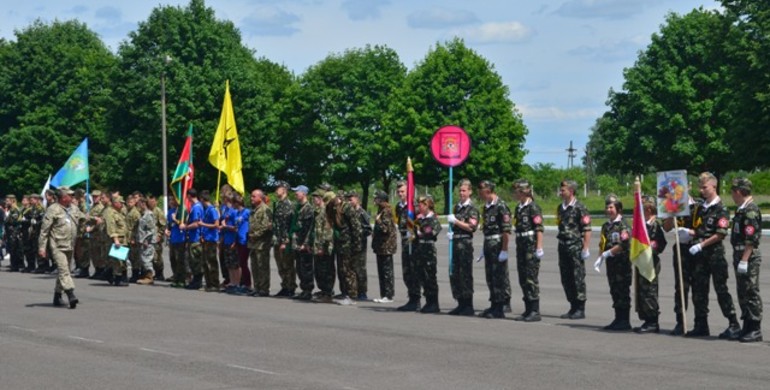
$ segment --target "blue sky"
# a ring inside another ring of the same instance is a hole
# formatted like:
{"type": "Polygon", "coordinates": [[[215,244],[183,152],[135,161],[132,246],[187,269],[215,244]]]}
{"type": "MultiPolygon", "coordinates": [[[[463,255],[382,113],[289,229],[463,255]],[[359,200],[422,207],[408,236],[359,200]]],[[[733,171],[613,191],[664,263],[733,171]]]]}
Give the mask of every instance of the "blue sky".
{"type": "MultiPolygon", "coordinates": [[[[579,156],[583,155],[591,125],[606,110],[605,103],[609,88],[621,89],[623,68],[633,65],[639,51],[644,49],[669,12],[686,13],[697,7],[716,9],[719,3],[711,0],[483,0],[471,1],[447,0],[208,0],[207,5],[216,11],[217,18],[230,20],[241,30],[244,44],[273,61],[283,64],[298,74],[330,54],[369,44],[387,45],[398,52],[403,63],[410,69],[437,43],[459,36],[471,47],[491,62],[510,90],[510,98],[522,114],[528,129],[526,163],[552,163],[558,167],[566,166],[568,141],[573,140],[579,156]]],[[[97,32],[113,51],[158,4],[186,5],[189,1],[139,0],[126,1],[90,0],[55,1],[29,0],[21,2],[0,0],[0,37],[14,40],[14,30],[25,27],[38,18],[44,21],[78,19],[97,32]]]]}

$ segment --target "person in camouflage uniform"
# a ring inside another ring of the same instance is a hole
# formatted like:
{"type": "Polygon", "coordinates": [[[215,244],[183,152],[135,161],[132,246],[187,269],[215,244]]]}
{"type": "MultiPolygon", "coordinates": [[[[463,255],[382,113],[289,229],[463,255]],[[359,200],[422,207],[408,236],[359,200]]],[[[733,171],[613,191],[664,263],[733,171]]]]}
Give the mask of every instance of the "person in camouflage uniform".
{"type": "Polygon", "coordinates": [[[374,201],[378,208],[378,212],[375,218],[372,239],[372,248],[376,256],[381,299],[372,300],[377,303],[389,303],[393,302],[394,293],[393,254],[395,254],[397,249],[397,227],[394,222],[394,211],[392,207],[388,202],[388,194],[380,190],[375,192],[374,201]]]}
{"type": "Polygon", "coordinates": [[[442,229],[441,225],[434,211],[434,202],[431,196],[423,196],[418,199],[418,207],[419,213],[415,221],[416,231],[416,244],[414,254],[417,267],[416,271],[420,287],[421,287],[427,303],[420,310],[421,313],[438,313],[440,310],[438,299],[437,266],[437,255],[435,243],[439,234],[442,229]]]}
{"type": "Polygon", "coordinates": [[[75,309],[79,301],[74,294],[75,285],[70,275],[70,268],[69,261],[73,254],[75,237],[78,221],[82,216],[76,208],[72,209],[70,207],[73,192],[67,187],[61,186],[59,190],[59,201],[51,206],[41,222],[41,229],[37,244],[37,254],[42,258],[46,258],[50,254],[56,263],[58,271],[58,275],[55,287],[53,302],[53,306],[62,306],[62,292],[66,293],[70,308],[75,309]]]}
{"type": "Polygon", "coordinates": [[[702,221],[698,228],[690,231],[690,235],[694,238],[695,244],[690,247],[689,251],[694,257],[693,290],[693,302],[695,310],[695,321],[694,328],[685,335],[689,337],[702,337],[709,336],[710,332],[707,319],[709,311],[708,306],[709,299],[710,281],[712,279],[722,313],[729,322],[728,328],[719,335],[720,339],[736,340],[740,338],[741,328],[738,323],[733,302],[727,286],[728,270],[723,242],[729,231],[729,212],[722,202],[716,191],[717,179],[713,174],[706,172],[699,175],[699,182],[701,195],[705,201],[703,207],[699,208],[695,218],[702,221]]]}
{"type": "Polygon", "coordinates": [[[576,198],[577,184],[574,180],[565,180],[560,183],[560,196],[563,202],[556,210],[558,229],[558,253],[561,281],[567,300],[570,304],[570,310],[559,317],[563,319],[585,319],[586,286],[585,281],[585,266],[584,261],[590,256],[591,218],[587,208],[576,198]]]}
{"type": "Polygon", "coordinates": [[[300,283],[301,293],[294,297],[299,300],[308,301],[312,299],[312,292],[315,287],[314,282],[312,233],[314,229],[315,214],[312,206],[307,198],[309,190],[304,184],[291,189],[295,192],[295,197],[297,201],[296,222],[294,225],[292,236],[292,247],[294,252],[296,265],[295,267],[300,283]]]}
{"type": "Polygon", "coordinates": [[[142,214],[136,205],[139,197],[134,194],[127,196],[126,202],[127,212],[126,217],[126,221],[129,237],[130,248],[129,257],[131,268],[131,276],[129,280],[130,283],[136,283],[141,275],[148,270],[143,269],[141,262],[141,246],[136,240],[138,223],[142,216],[142,214]]]}
{"type": "Polygon", "coordinates": [[[5,199],[7,210],[8,210],[5,223],[5,240],[10,256],[10,272],[19,272],[24,265],[24,257],[21,236],[21,225],[23,217],[20,209],[17,205],[16,195],[8,194],[5,199]]]}
{"type": "Polygon", "coordinates": [[[47,257],[38,257],[37,244],[40,234],[42,221],[45,214],[45,209],[41,203],[42,197],[38,194],[33,194],[29,196],[30,201],[28,210],[29,222],[29,242],[26,255],[28,263],[28,267],[29,271],[38,274],[49,272],[52,269],[47,257]]]}
{"type": "MultiPolygon", "coordinates": [[[[119,195],[112,197],[112,206],[106,210],[104,215],[106,232],[107,236],[110,240],[111,244],[119,248],[127,245],[127,241],[129,233],[126,217],[122,211],[125,205],[122,197],[119,195]]],[[[110,262],[111,273],[108,280],[115,286],[128,286],[127,274],[128,270],[128,258],[124,260],[113,259],[110,262]]]]}
{"type": "Polygon", "coordinates": [[[615,313],[615,319],[602,329],[613,331],[624,331],[631,330],[630,319],[630,311],[631,305],[630,288],[632,281],[632,266],[629,258],[631,230],[622,215],[623,208],[622,203],[615,195],[611,194],[605,198],[605,213],[608,219],[602,226],[601,231],[599,247],[601,254],[594,265],[598,270],[602,263],[606,261],[607,277],[615,313]]]}
{"type": "Polygon", "coordinates": [[[673,260],[675,289],[674,296],[674,310],[676,317],[676,325],[669,335],[685,335],[685,330],[683,324],[683,311],[686,311],[688,306],[688,297],[692,284],[692,280],[695,261],[694,256],[690,254],[689,250],[692,245],[692,238],[689,233],[691,229],[696,229],[702,224],[702,220],[696,220],[695,217],[702,206],[703,202],[699,199],[695,201],[690,195],[689,199],[689,209],[690,213],[687,217],[667,218],[663,223],[663,227],[666,232],[670,232],[674,227],[674,221],[678,227],[676,234],[680,237],[679,242],[679,246],[674,245],[673,250],[673,260]],[[681,277],[683,286],[680,286],[679,255],[681,255],[682,272],[681,277]],[[682,310],[682,300],[679,294],[684,294],[684,310],[682,310]]]}
{"type": "Polygon", "coordinates": [[[275,193],[278,198],[273,207],[274,256],[279,275],[281,279],[281,290],[274,296],[279,297],[293,297],[297,288],[296,279],[296,272],[290,244],[290,234],[291,224],[294,218],[294,205],[288,198],[288,191],[290,187],[288,183],[284,181],[278,181],[275,193]]]}
{"type": "Polygon", "coordinates": [[[416,264],[413,255],[413,238],[409,226],[409,208],[407,202],[407,183],[403,181],[396,182],[397,194],[400,200],[396,207],[396,220],[399,232],[401,236],[401,253],[402,277],[408,293],[408,303],[397,308],[397,311],[415,311],[420,309],[421,294],[415,269],[416,264]]]}
{"type": "Polygon", "coordinates": [[[112,274],[107,271],[107,252],[105,252],[106,247],[110,245],[105,232],[105,227],[104,214],[110,206],[109,196],[99,190],[94,190],[91,195],[96,203],[91,209],[87,221],[86,231],[90,236],[91,242],[89,254],[90,260],[96,272],[88,278],[99,280],[107,280],[107,276],[112,274]]]}
{"type": "Polygon", "coordinates": [[[471,316],[475,314],[473,303],[473,257],[474,253],[473,242],[473,235],[477,230],[480,217],[479,212],[471,200],[472,190],[472,183],[467,179],[461,179],[458,185],[460,200],[453,208],[453,214],[447,216],[448,223],[452,226],[447,236],[451,243],[453,252],[452,272],[450,272],[450,285],[453,298],[458,301],[458,306],[447,314],[454,315],[471,316]]]}
{"type": "MultiPolygon", "coordinates": [[[[338,196],[331,200],[327,206],[327,217],[332,223],[335,239],[334,244],[340,263],[341,269],[341,273],[344,277],[343,297],[335,302],[341,305],[351,305],[356,303],[350,298],[358,296],[357,276],[355,270],[355,261],[354,254],[359,248],[362,234],[362,230],[360,220],[352,205],[338,196]]],[[[340,280],[340,284],[343,285],[343,280],[340,280]]]]}
{"type": "Polygon", "coordinates": [[[140,259],[144,272],[141,278],[137,280],[137,284],[149,285],[154,283],[153,261],[155,257],[155,246],[157,238],[157,222],[153,210],[149,207],[147,199],[141,198],[137,198],[135,207],[141,214],[140,220],[138,220],[134,238],[137,250],[140,251],[140,259]]]}
{"type": "Polygon", "coordinates": [[[655,278],[651,281],[649,281],[637,272],[635,275],[638,290],[637,295],[637,309],[640,320],[645,322],[639,327],[633,328],[636,333],[659,333],[659,316],[658,289],[660,269],[660,254],[665,250],[667,243],[662,224],[656,217],[657,209],[656,202],[656,198],[652,196],[644,196],[642,204],[644,212],[644,216],[653,257],[653,261],[655,272],[655,278]]]}
{"type": "Polygon", "coordinates": [[[483,220],[482,231],[484,235],[484,243],[483,256],[485,263],[486,282],[489,289],[491,306],[479,315],[485,318],[505,318],[503,308],[510,300],[511,294],[508,265],[508,251],[509,235],[511,231],[511,214],[510,210],[503,200],[495,193],[495,184],[486,179],[478,184],[479,196],[486,202],[483,212],[483,220]]]}
{"type": "Polygon", "coordinates": [[[34,247],[30,237],[30,230],[32,215],[32,210],[30,206],[30,195],[22,195],[20,210],[21,216],[21,227],[20,231],[22,259],[22,267],[19,272],[26,273],[31,272],[35,270],[36,261],[35,258],[36,254],[30,252],[34,252],[34,247]]]}
{"type": "Polygon", "coordinates": [[[543,247],[543,220],[541,208],[533,199],[530,183],[526,180],[520,179],[513,183],[514,196],[519,200],[514,216],[514,234],[516,238],[516,252],[518,279],[522,291],[525,310],[521,315],[514,319],[518,321],[533,322],[541,320],[539,304],[539,276],[540,262],[544,254],[543,247]]]}
{"type": "Polygon", "coordinates": [[[736,276],[738,300],[743,321],[743,327],[740,338],[740,342],[757,342],[763,340],[761,331],[762,309],[762,301],[759,288],[759,277],[761,262],[761,255],[759,250],[762,216],[759,208],[754,201],[752,195],[752,184],[749,179],[740,177],[734,179],[731,184],[731,194],[735,204],[739,206],[733,218],[733,226],[731,236],[731,244],[733,248],[733,264],[736,276]]]}
{"type": "Polygon", "coordinates": [[[155,280],[160,281],[167,281],[164,274],[163,246],[164,242],[167,219],[163,212],[162,208],[158,206],[157,197],[151,194],[147,196],[147,204],[152,212],[156,225],[156,229],[157,235],[153,245],[155,248],[153,262],[152,260],[155,280]]]}
{"type": "Polygon", "coordinates": [[[187,243],[187,252],[186,256],[192,277],[190,281],[185,287],[185,289],[192,290],[200,290],[202,286],[204,276],[201,227],[202,220],[204,216],[204,209],[202,204],[198,198],[198,193],[196,189],[192,188],[187,191],[186,198],[190,201],[190,209],[185,216],[186,221],[180,222],[180,229],[186,233],[187,243]]]}
{"type": "Polygon", "coordinates": [[[76,268],[72,276],[75,278],[88,278],[90,275],[90,260],[89,256],[91,239],[90,238],[90,233],[86,232],[90,212],[85,193],[82,189],[75,190],[74,198],[77,202],[79,210],[84,217],[79,220],[76,233],[75,258],[76,268]]]}
{"type": "Polygon", "coordinates": [[[265,297],[269,296],[270,283],[270,250],[273,240],[273,217],[272,210],[265,202],[265,196],[262,190],[256,189],[251,192],[250,198],[253,209],[249,218],[248,247],[250,250],[250,259],[254,291],[253,296],[258,297],[265,297]]]}
{"type": "Polygon", "coordinates": [[[323,303],[333,303],[332,297],[335,280],[334,247],[334,233],[331,225],[327,219],[325,209],[326,205],[336,197],[333,192],[328,192],[320,188],[313,193],[314,212],[313,249],[313,265],[315,282],[320,291],[313,299],[314,302],[323,303]]]}
{"type": "Polygon", "coordinates": [[[360,248],[354,253],[357,278],[358,292],[357,301],[368,301],[368,279],[366,263],[366,255],[368,244],[368,238],[372,233],[371,218],[369,214],[361,205],[358,193],[354,191],[351,191],[346,194],[346,197],[353,206],[359,218],[362,229],[362,240],[360,248]]]}

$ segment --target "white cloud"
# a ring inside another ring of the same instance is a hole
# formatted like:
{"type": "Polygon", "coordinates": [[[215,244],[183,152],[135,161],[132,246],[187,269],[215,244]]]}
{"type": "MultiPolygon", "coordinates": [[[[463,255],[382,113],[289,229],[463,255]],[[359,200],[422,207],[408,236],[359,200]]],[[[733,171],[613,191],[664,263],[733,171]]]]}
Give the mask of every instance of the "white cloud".
{"type": "Polygon", "coordinates": [[[117,21],[121,20],[122,16],[121,10],[111,6],[105,6],[107,7],[102,7],[96,10],[95,13],[96,18],[101,19],[108,21],[117,21]]]}
{"type": "Polygon", "coordinates": [[[300,21],[300,17],[296,14],[285,11],[279,8],[264,7],[244,18],[239,24],[240,29],[249,34],[261,36],[290,36],[300,31],[295,25],[300,21]]]}
{"type": "Polygon", "coordinates": [[[456,10],[444,8],[430,8],[432,9],[422,10],[414,12],[407,17],[407,22],[410,27],[414,28],[437,29],[442,29],[455,28],[459,26],[478,23],[478,19],[472,11],[462,10],[456,10]]]}
{"type": "Polygon", "coordinates": [[[515,21],[509,22],[494,22],[484,23],[477,26],[467,28],[456,31],[456,35],[460,36],[472,43],[483,44],[506,43],[518,43],[528,40],[534,34],[533,30],[519,22],[515,21]]]}
{"type": "Polygon", "coordinates": [[[562,4],[554,13],[566,17],[588,19],[628,19],[640,14],[645,9],[662,2],[664,0],[571,0],[562,4]]]}
{"type": "Polygon", "coordinates": [[[580,109],[566,110],[559,107],[552,106],[538,107],[521,104],[516,107],[519,112],[521,113],[524,120],[551,121],[562,121],[579,119],[594,118],[599,116],[603,113],[594,109],[580,109]]]}
{"type": "Polygon", "coordinates": [[[390,0],[347,0],[342,3],[341,8],[347,12],[348,18],[354,21],[362,21],[367,19],[376,20],[380,18],[380,8],[390,4],[390,0]]]}

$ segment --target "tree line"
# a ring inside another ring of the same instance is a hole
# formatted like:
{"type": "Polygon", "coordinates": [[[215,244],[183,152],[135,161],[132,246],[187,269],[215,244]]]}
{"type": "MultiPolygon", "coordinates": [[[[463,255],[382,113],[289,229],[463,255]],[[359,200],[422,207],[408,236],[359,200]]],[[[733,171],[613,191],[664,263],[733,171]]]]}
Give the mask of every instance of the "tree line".
{"type": "Polygon", "coordinates": [[[691,172],[711,171],[719,177],[730,171],[745,171],[752,172],[770,167],[770,53],[770,2],[746,0],[721,0],[722,10],[696,9],[685,15],[669,14],[658,32],[654,34],[648,47],[640,53],[634,65],[624,70],[624,83],[621,91],[610,90],[607,102],[609,109],[596,122],[592,129],[584,163],[597,174],[641,173],[684,168],[691,172]]]}
{"type": "Polygon", "coordinates": [[[76,20],[45,23],[38,21],[16,32],[16,41],[0,41],[0,193],[38,192],[48,174],[55,173],[84,136],[90,139],[91,187],[162,192],[161,107],[160,91],[161,75],[166,85],[169,171],[173,171],[189,124],[194,127],[194,158],[196,187],[213,188],[216,184],[216,170],[206,162],[223,101],[225,80],[229,81],[243,155],[244,175],[247,188],[270,186],[275,179],[312,186],[328,181],[338,187],[361,188],[365,200],[372,185],[388,188],[405,174],[405,157],[412,156],[419,184],[433,186],[446,182],[447,174],[430,157],[429,140],[434,131],[445,124],[461,125],[472,138],[474,148],[467,162],[456,170],[456,175],[473,179],[507,180],[521,172],[527,130],[504,84],[492,65],[458,39],[437,43],[413,69],[407,70],[394,50],[384,46],[367,46],[329,55],[299,75],[245,46],[232,21],[219,20],[203,0],[192,0],[185,7],[159,6],[112,53],[89,27],[76,20]]]}

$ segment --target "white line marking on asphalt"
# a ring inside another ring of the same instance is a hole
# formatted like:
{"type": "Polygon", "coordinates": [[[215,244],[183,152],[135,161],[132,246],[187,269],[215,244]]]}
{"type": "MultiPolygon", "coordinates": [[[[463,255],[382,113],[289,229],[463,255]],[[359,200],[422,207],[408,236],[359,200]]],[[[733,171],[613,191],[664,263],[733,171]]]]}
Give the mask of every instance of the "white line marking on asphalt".
{"type": "Polygon", "coordinates": [[[37,330],[26,328],[16,326],[10,325],[12,326],[8,326],[8,328],[20,330],[34,333],[38,331],[37,330]]]}
{"type": "Polygon", "coordinates": [[[343,387],[343,390],[357,390],[356,388],[350,387],[343,387]]]}
{"type": "Polygon", "coordinates": [[[176,357],[179,357],[180,355],[168,352],[157,350],[146,348],[140,348],[140,350],[147,352],[165,355],[176,357]]]}
{"type": "Polygon", "coordinates": [[[228,364],[228,367],[240,369],[260,373],[271,375],[281,375],[279,373],[264,370],[236,365],[230,364],[228,364]]]}
{"type": "Polygon", "coordinates": [[[104,341],[100,340],[84,338],[83,337],[73,336],[69,335],[68,337],[74,339],[88,342],[99,343],[104,343],[104,341]]]}

